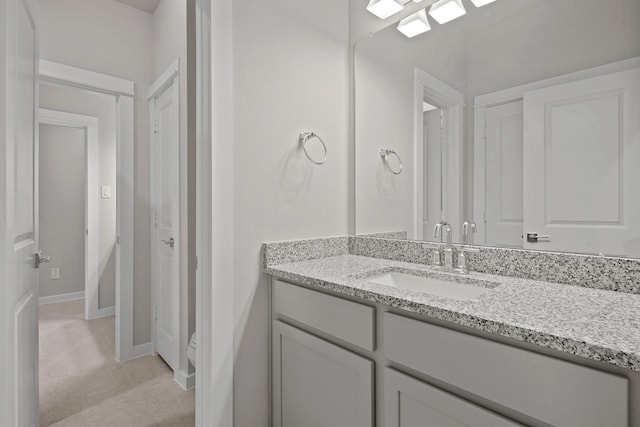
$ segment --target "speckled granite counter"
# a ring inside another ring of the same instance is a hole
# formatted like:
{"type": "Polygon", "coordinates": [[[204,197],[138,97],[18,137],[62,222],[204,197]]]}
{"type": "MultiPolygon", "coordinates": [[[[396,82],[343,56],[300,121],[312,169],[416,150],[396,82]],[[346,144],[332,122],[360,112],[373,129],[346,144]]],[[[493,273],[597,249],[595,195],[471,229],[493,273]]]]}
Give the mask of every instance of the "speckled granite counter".
{"type": "MultiPolygon", "coordinates": [[[[281,279],[294,281],[319,289],[323,289],[439,319],[507,337],[640,372],[640,295],[603,290],[472,272],[464,276],[474,280],[496,282],[497,286],[475,300],[459,301],[367,282],[367,278],[394,269],[411,270],[413,274],[431,275],[435,272],[431,267],[419,264],[353,255],[337,250],[334,256],[279,264],[265,263],[265,273],[281,279]]],[[[454,274],[458,281],[469,280],[454,274]]]]}

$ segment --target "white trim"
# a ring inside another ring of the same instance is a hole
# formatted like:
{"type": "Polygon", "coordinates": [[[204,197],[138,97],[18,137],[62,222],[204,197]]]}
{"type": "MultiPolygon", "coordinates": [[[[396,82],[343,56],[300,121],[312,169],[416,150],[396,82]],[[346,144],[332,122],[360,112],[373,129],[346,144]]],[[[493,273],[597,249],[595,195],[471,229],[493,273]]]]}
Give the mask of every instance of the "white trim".
{"type": "Polygon", "coordinates": [[[178,214],[174,231],[175,244],[174,248],[174,256],[177,257],[178,269],[175,273],[178,279],[173,284],[176,288],[171,291],[177,296],[172,302],[173,315],[171,319],[175,333],[175,346],[172,350],[172,355],[168,357],[174,361],[176,366],[172,367],[176,373],[182,365],[183,359],[180,349],[182,341],[180,323],[181,315],[180,310],[181,304],[180,279],[179,268],[182,246],[180,231],[181,218],[180,213],[180,188],[179,181],[181,174],[181,131],[180,133],[182,116],[180,97],[180,87],[179,58],[151,85],[149,98],[150,148],[150,182],[151,268],[151,297],[152,302],[151,331],[153,351],[157,351],[156,309],[157,303],[156,261],[157,255],[157,230],[155,226],[157,169],[156,165],[157,147],[156,138],[157,132],[155,120],[156,114],[156,99],[169,90],[173,91],[171,95],[173,103],[177,113],[177,122],[175,130],[176,136],[175,140],[177,157],[174,161],[177,163],[176,186],[178,194],[174,202],[178,205],[176,210],[178,214]]]}
{"type": "Polygon", "coordinates": [[[115,306],[110,306],[112,307],[107,307],[99,308],[97,312],[92,318],[92,319],[96,319],[105,317],[114,316],[115,314],[115,306]]]}
{"type": "Polygon", "coordinates": [[[48,296],[43,297],[39,297],[39,305],[45,305],[55,303],[84,299],[85,297],[85,291],[80,291],[82,292],[77,292],[48,296]]]}
{"type": "Polygon", "coordinates": [[[129,360],[146,356],[154,354],[153,349],[153,345],[152,341],[147,343],[142,344],[134,346],[133,347],[131,356],[129,360]]]}
{"type": "Polygon", "coordinates": [[[517,100],[522,99],[524,93],[530,91],[584,79],[636,68],[640,67],[640,57],[636,57],[623,60],[553,77],[509,88],[474,97],[474,108],[480,108],[517,100]]]}
{"type": "Polygon", "coordinates": [[[541,80],[518,86],[474,97],[474,132],[473,136],[474,146],[474,168],[473,215],[479,231],[473,237],[472,243],[482,245],[486,244],[487,237],[486,232],[486,225],[484,221],[486,206],[486,141],[485,137],[486,127],[486,109],[495,106],[512,102],[523,100],[524,94],[531,91],[576,81],[640,67],[640,57],[627,59],[541,80]]]}
{"type": "Polygon", "coordinates": [[[463,180],[462,175],[463,157],[464,95],[428,73],[416,68],[414,74],[414,198],[414,239],[424,240],[424,233],[422,220],[424,203],[422,203],[424,188],[423,135],[423,103],[425,99],[431,104],[445,110],[446,114],[445,126],[447,139],[447,143],[443,148],[446,162],[441,165],[443,181],[443,216],[452,225],[453,241],[460,241],[460,232],[462,225],[463,180]]]}
{"type": "Polygon", "coordinates": [[[85,239],[85,282],[84,286],[86,295],[85,304],[85,319],[92,319],[99,315],[99,272],[100,254],[99,250],[100,240],[99,232],[100,216],[100,173],[98,123],[97,117],[83,115],[49,109],[39,108],[39,123],[44,124],[81,129],[85,132],[85,162],[84,166],[85,172],[85,239]]]}
{"type": "Polygon", "coordinates": [[[45,60],[40,60],[40,79],[66,85],[113,95],[116,97],[116,132],[117,182],[117,207],[116,278],[116,350],[116,360],[121,361],[132,358],[134,354],[133,337],[133,283],[134,261],[134,119],[134,89],[133,82],[45,60]]]}
{"type": "Polygon", "coordinates": [[[196,427],[233,426],[233,383],[234,353],[233,288],[234,284],[233,263],[233,109],[232,38],[232,0],[196,0],[196,75],[197,167],[196,246],[198,265],[196,280],[196,330],[198,334],[196,381],[196,427]]]}
{"type": "Polygon", "coordinates": [[[150,87],[149,94],[147,98],[149,101],[153,98],[157,97],[169,87],[172,83],[175,77],[179,76],[180,64],[180,59],[178,58],[170,65],[150,87]]]}
{"type": "Polygon", "coordinates": [[[189,390],[195,388],[196,377],[195,373],[190,374],[186,374],[183,370],[176,370],[174,373],[174,381],[178,384],[185,390],[189,390]]]}
{"type": "Polygon", "coordinates": [[[134,96],[134,82],[100,73],[87,70],[67,65],[46,60],[40,58],[40,69],[39,71],[41,80],[84,88],[91,88],[91,90],[117,95],[121,95],[134,96]]]}

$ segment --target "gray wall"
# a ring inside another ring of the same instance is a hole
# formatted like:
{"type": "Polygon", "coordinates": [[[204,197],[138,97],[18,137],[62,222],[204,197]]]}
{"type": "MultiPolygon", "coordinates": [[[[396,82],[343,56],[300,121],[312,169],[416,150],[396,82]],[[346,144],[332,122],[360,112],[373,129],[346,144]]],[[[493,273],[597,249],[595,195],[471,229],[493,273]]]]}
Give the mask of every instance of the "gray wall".
{"type": "Polygon", "coordinates": [[[40,297],[80,292],[85,291],[85,180],[85,131],[81,129],[40,124],[39,170],[39,205],[40,247],[44,255],[53,257],[51,263],[44,265],[40,277],[40,297]],[[60,280],[50,280],[50,272],[52,268],[60,268],[60,280]]]}
{"type": "MultiPolygon", "coordinates": [[[[99,237],[99,308],[115,306],[115,250],[116,228],[116,112],[115,97],[63,86],[40,83],[40,107],[96,117],[98,118],[99,157],[100,185],[111,186],[112,194],[110,199],[100,198],[99,205],[100,224],[99,237]]],[[[84,229],[84,191],[83,189],[82,225],[84,229]]],[[[80,260],[84,261],[84,248],[80,260]]],[[[49,277],[47,273],[42,275],[49,277]]],[[[84,169],[84,159],[82,163],[84,169]]]]}
{"type": "Polygon", "coordinates": [[[150,84],[153,46],[152,15],[114,1],[94,0],[39,0],[37,5],[40,27],[40,54],[42,58],[134,81],[136,93],[135,102],[135,133],[134,162],[135,170],[134,209],[135,213],[134,224],[134,346],[151,341],[150,253],[149,166],[149,115],[147,97],[150,84]]]}
{"type": "Polygon", "coordinates": [[[348,2],[341,0],[316,1],[312,0],[235,0],[233,4],[234,130],[234,316],[235,320],[234,423],[235,427],[264,426],[269,425],[269,355],[267,277],[261,273],[260,252],[261,242],[345,234],[348,230],[348,91],[349,85],[348,2]],[[328,159],[323,166],[311,165],[298,148],[298,134],[305,131],[313,131],[322,136],[328,147],[328,159]]]}

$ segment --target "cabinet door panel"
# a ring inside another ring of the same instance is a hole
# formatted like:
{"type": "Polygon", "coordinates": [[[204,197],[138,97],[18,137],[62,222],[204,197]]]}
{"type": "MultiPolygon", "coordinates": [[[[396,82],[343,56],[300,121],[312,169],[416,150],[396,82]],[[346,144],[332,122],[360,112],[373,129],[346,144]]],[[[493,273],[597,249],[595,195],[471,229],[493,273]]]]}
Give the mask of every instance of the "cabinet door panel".
{"type": "Polygon", "coordinates": [[[512,427],[521,425],[451,394],[438,389],[428,384],[394,370],[386,367],[384,376],[385,386],[385,427],[494,427],[512,427]]]}
{"type": "Polygon", "coordinates": [[[338,426],[361,427],[371,427],[373,423],[373,362],[314,336],[278,321],[274,321],[273,338],[273,384],[274,426],[281,427],[333,427],[338,426]]]}

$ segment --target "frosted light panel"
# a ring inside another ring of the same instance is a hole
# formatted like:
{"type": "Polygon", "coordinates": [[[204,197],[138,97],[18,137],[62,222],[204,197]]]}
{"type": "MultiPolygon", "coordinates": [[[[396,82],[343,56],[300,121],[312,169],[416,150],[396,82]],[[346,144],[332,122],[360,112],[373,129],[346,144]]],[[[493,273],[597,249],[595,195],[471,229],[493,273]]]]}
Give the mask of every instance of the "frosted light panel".
{"type": "Polygon", "coordinates": [[[459,17],[467,13],[463,6],[461,0],[439,0],[431,6],[429,13],[439,24],[443,24],[459,17]]]}
{"type": "Polygon", "coordinates": [[[402,10],[404,8],[394,0],[370,0],[368,5],[367,10],[378,17],[384,19],[402,10]]]}
{"type": "Polygon", "coordinates": [[[401,32],[406,36],[410,38],[428,31],[432,28],[431,27],[427,19],[426,10],[423,9],[401,20],[397,28],[401,32]]]}
{"type": "Polygon", "coordinates": [[[492,3],[497,0],[471,0],[473,4],[477,7],[481,7],[488,4],[492,3]]]}

